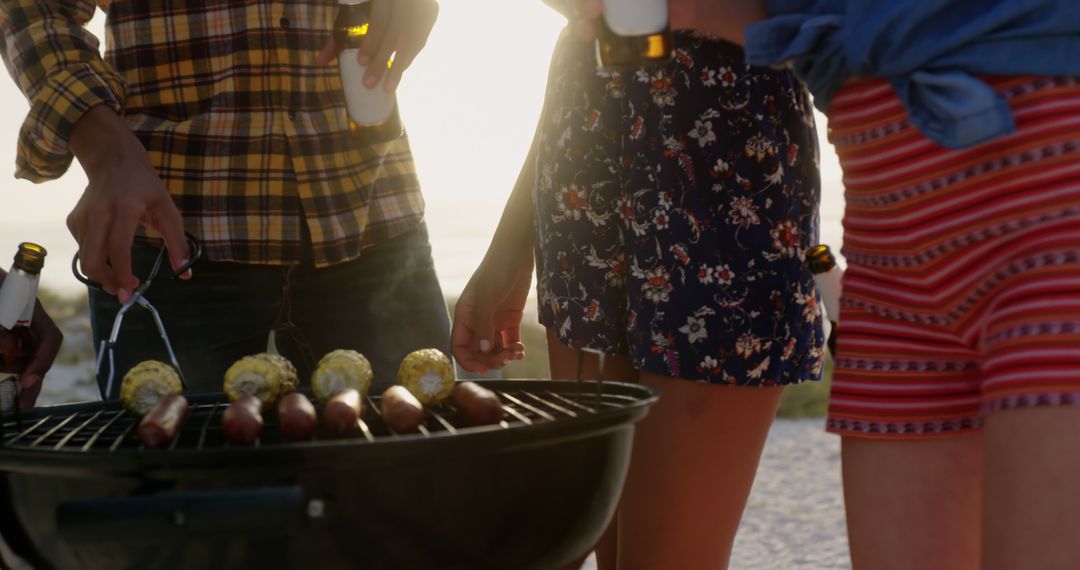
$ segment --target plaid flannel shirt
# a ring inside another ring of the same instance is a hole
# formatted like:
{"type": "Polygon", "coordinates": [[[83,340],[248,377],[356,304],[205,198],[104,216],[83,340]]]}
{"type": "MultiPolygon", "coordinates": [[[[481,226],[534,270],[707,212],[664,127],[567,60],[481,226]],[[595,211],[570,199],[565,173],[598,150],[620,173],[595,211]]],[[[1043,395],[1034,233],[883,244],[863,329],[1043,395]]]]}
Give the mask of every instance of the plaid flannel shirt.
{"type": "Polygon", "coordinates": [[[315,66],[314,58],[328,39],[337,8],[337,1],[236,1],[164,2],[131,0],[4,0],[0,9],[3,60],[32,106],[19,134],[16,176],[39,182],[64,174],[73,159],[67,143],[72,127],[87,109],[103,103],[117,110],[141,142],[184,217],[186,229],[201,239],[210,260],[265,264],[292,264],[303,260],[309,234],[311,258],[321,267],[358,257],[362,249],[415,227],[423,217],[423,203],[407,139],[367,146],[350,133],[337,65],[315,66]],[[105,56],[100,57],[97,39],[84,28],[98,5],[107,12],[105,56]]]}

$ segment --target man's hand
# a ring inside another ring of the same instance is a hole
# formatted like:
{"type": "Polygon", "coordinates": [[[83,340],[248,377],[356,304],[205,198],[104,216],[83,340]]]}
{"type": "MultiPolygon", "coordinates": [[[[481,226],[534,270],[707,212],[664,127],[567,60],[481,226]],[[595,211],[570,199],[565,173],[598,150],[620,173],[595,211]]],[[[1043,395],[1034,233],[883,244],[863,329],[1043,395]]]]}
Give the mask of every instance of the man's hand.
{"type": "Polygon", "coordinates": [[[532,255],[507,256],[493,255],[489,255],[476,271],[463,291],[455,307],[451,340],[453,355],[463,369],[484,374],[490,369],[498,369],[512,361],[524,358],[524,346],[520,341],[520,327],[532,277],[532,255]]]}
{"type": "Polygon", "coordinates": [[[19,405],[20,409],[28,409],[34,406],[42,388],[44,376],[51,367],[58,353],[62,343],[63,337],[62,333],[38,301],[35,306],[30,329],[35,342],[34,351],[26,367],[18,379],[20,387],[19,405]]]}
{"type": "MultiPolygon", "coordinates": [[[[388,92],[393,93],[400,82],[402,74],[413,62],[426,43],[438,15],[440,5],[434,0],[372,0],[372,4],[368,32],[357,53],[358,64],[367,66],[364,83],[369,90],[377,85],[385,72],[387,76],[383,88],[388,92]],[[389,60],[393,55],[393,64],[388,70],[386,64],[389,60]]],[[[331,38],[316,59],[317,65],[324,65],[332,61],[342,50],[331,38]]]]}
{"type": "MultiPolygon", "coordinates": [[[[131,248],[137,227],[142,224],[160,233],[168,249],[170,263],[174,270],[187,263],[188,253],[182,218],[166,188],[157,175],[142,145],[111,108],[101,105],[90,110],[76,123],[70,139],[70,146],[86,172],[89,183],[81,198],[67,218],[68,227],[78,244],[81,269],[88,278],[101,284],[108,292],[116,294],[122,303],[127,301],[140,282],[131,269],[131,248]]],[[[190,279],[190,272],[181,277],[190,279]]]]}

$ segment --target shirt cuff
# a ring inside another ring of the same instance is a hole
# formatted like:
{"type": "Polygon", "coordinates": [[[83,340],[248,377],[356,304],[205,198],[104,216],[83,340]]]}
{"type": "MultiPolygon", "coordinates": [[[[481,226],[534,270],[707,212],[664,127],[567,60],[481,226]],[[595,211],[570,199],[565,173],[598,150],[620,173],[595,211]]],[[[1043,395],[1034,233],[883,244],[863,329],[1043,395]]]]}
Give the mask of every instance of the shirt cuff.
{"type": "Polygon", "coordinates": [[[72,64],[53,72],[31,102],[31,109],[20,131],[18,144],[15,177],[40,182],[58,178],[66,172],[73,158],[68,143],[73,127],[86,111],[100,104],[106,104],[118,113],[122,110],[125,91],[124,82],[118,75],[106,68],[104,62],[72,64]]]}

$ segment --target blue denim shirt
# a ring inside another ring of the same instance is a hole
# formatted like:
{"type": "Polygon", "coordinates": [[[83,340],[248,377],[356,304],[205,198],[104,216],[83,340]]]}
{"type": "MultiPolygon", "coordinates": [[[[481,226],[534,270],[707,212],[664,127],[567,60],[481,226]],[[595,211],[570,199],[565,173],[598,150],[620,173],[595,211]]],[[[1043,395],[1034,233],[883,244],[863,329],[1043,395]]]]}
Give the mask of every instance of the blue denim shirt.
{"type": "Polygon", "coordinates": [[[750,63],[771,65],[790,62],[815,96],[815,105],[823,111],[848,75],[883,77],[891,82],[915,126],[943,146],[962,148],[1013,132],[1015,124],[1008,103],[977,77],[981,75],[1080,75],[1080,3],[1076,0],[768,0],[770,18],[746,29],[746,52],[750,63]]]}

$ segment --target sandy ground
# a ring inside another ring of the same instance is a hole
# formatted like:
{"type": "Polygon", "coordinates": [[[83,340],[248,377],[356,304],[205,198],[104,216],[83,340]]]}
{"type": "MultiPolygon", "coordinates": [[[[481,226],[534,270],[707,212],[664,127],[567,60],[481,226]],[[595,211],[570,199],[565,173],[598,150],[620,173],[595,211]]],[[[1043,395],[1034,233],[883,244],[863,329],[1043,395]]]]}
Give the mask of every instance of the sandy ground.
{"type": "MultiPolygon", "coordinates": [[[[777,420],[770,431],[757,476],[734,546],[730,566],[731,570],[803,570],[850,569],[842,502],[839,456],[839,438],[825,433],[821,419],[805,420],[777,420]]],[[[581,570],[596,570],[596,562],[591,556],[581,570]]]]}

